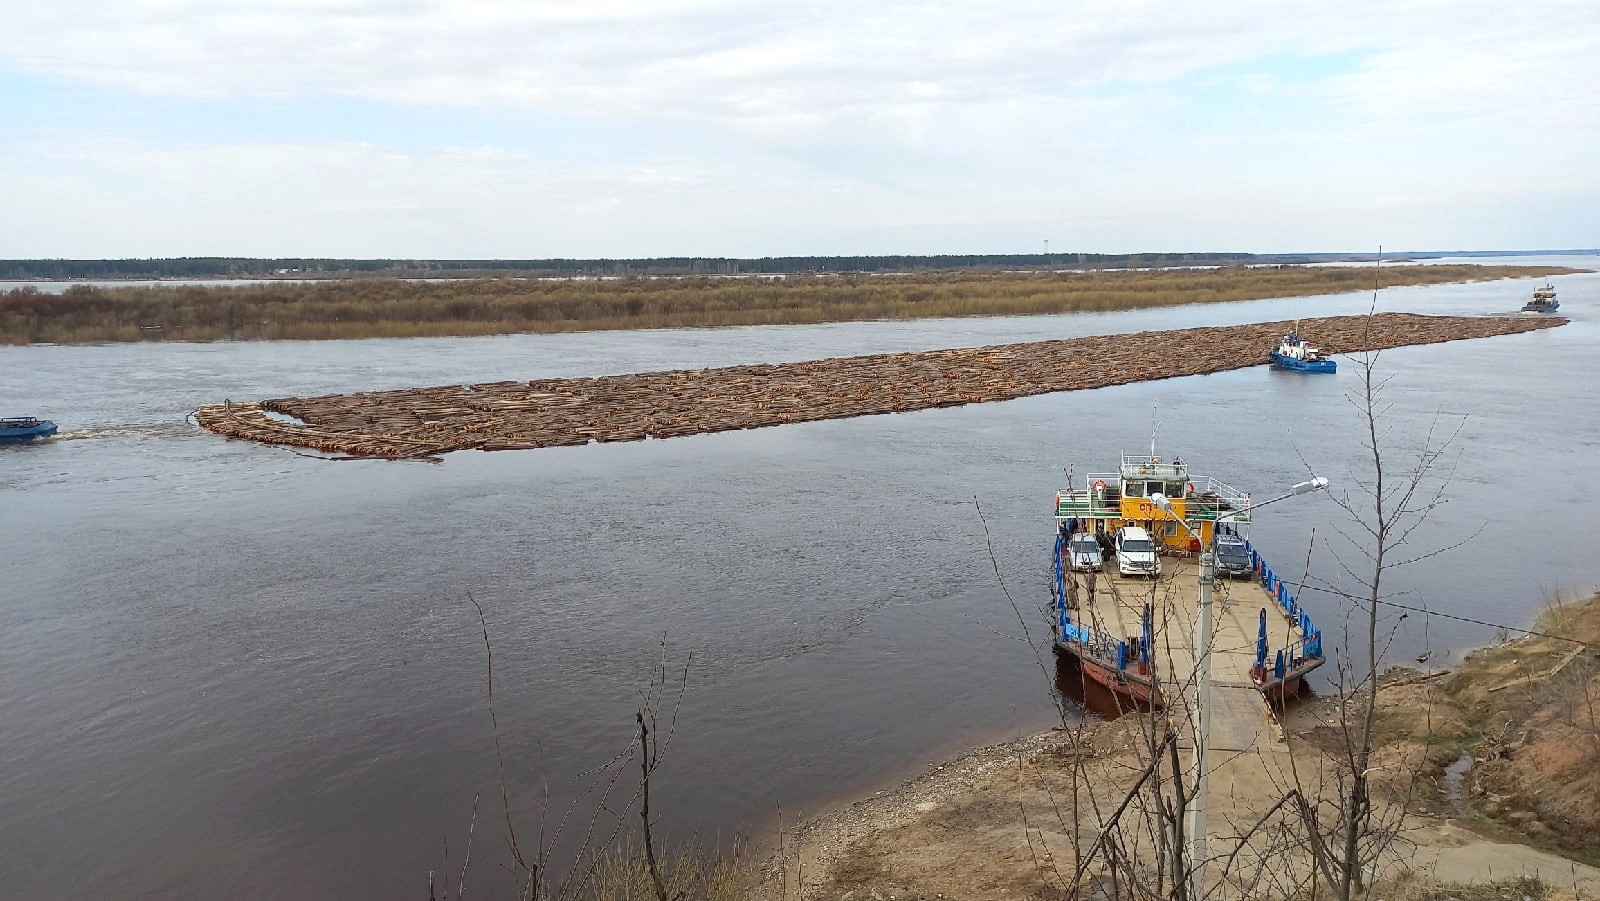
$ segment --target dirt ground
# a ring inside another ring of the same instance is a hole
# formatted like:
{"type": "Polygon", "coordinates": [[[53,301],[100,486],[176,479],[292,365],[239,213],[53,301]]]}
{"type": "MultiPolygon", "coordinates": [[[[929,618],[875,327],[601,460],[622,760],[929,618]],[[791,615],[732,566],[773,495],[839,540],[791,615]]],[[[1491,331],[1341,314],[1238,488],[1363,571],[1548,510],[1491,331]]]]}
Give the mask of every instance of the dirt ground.
{"type": "MultiPolygon", "coordinates": [[[[1391,671],[1380,694],[1373,768],[1379,818],[1396,836],[1376,875],[1388,898],[1600,898],[1600,870],[1588,865],[1600,857],[1600,766],[1600,596],[1548,611],[1538,629],[1593,643],[1587,646],[1534,636],[1475,652],[1451,673],[1391,671]],[[1463,778],[1446,774],[1465,765],[1463,754],[1474,758],[1463,778]]],[[[805,824],[787,836],[782,854],[772,857],[755,899],[1042,899],[1109,896],[1073,864],[1149,761],[1148,718],[1125,717],[976,750],[895,787],[805,824]]],[[[1343,743],[1337,697],[1325,697],[1290,710],[1282,722],[1291,752],[1262,751],[1270,777],[1229,781],[1226,760],[1212,773],[1211,832],[1214,836],[1234,825],[1242,835],[1291,786],[1322,792],[1336,782],[1343,743]]],[[[1268,840],[1253,863],[1245,853],[1232,866],[1240,888],[1216,896],[1242,896],[1243,885],[1275,898],[1272,879],[1284,877],[1268,840]]]]}
{"type": "Polygon", "coordinates": [[[1379,733],[1388,754],[1420,761],[1421,771],[1435,790],[1423,795],[1437,815],[1459,817],[1494,835],[1511,836],[1595,865],[1600,859],[1600,669],[1600,594],[1577,604],[1551,604],[1535,626],[1539,632],[1564,636],[1581,643],[1534,634],[1473,652],[1453,672],[1429,678],[1418,674],[1400,675],[1384,691],[1379,733]],[[1443,769],[1455,761],[1465,768],[1459,787],[1452,787],[1443,769]]]}

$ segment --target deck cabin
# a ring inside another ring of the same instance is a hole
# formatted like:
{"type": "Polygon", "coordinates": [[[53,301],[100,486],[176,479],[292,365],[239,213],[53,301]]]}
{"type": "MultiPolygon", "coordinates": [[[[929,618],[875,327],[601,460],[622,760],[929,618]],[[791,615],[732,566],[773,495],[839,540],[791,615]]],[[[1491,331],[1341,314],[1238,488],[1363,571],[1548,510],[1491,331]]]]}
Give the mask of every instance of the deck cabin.
{"type": "Polygon", "coordinates": [[[1066,487],[1056,494],[1056,518],[1060,523],[1073,525],[1072,530],[1107,535],[1126,525],[1144,527],[1167,552],[1198,552],[1200,542],[1211,542],[1217,522],[1224,521],[1236,530],[1250,522],[1250,495],[1212,477],[1191,475],[1187,465],[1175,456],[1169,463],[1156,456],[1123,454],[1116,473],[1090,473],[1083,488],[1066,487]],[[1149,498],[1157,494],[1164,495],[1172,506],[1171,514],[1156,506],[1149,498]],[[1201,539],[1195,540],[1175,519],[1182,519],[1201,539]]]}

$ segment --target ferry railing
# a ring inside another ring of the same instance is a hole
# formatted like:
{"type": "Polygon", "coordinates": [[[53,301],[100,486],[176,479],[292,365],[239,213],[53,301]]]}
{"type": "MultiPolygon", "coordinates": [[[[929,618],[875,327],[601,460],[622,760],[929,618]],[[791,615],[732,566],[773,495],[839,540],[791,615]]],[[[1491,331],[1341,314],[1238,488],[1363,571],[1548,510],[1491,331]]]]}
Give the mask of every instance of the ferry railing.
{"type": "MultiPolygon", "coordinates": [[[[1301,635],[1273,654],[1269,648],[1265,609],[1262,610],[1256,651],[1255,670],[1264,676],[1268,669],[1268,657],[1272,658],[1271,672],[1275,681],[1283,679],[1287,673],[1299,668],[1308,659],[1321,660],[1325,658],[1322,641],[1322,631],[1292,592],[1288,584],[1267,564],[1262,556],[1246,539],[1244,543],[1250,555],[1254,576],[1301,635]]],[[[1225,525],[1219,527],[1223,533],[1239,537],[1234,529],[1225,525]]]]}
{"type": "Polygon", "coordinates": [[[1187,466],[1180,463],[1165,463],[1153,459],[1147,455],[1134,455],[1122,454],[1119,470],[1120,474],[1134,480],[1189,481],[1187,466]]]}
{"type": "Polygon", "coordinates": [[[1061,517],[1100,518],[1116,516],[1120,511],[1120,505],[1111,502],[1103,495],[1084,489],[1061,489],[1056,496],[1056,515],[1061,517]]]}
{"type": "Polygon", "coordinates": [[[1185,510],[1187,519],[1215,521],[1226,514],[1232,522],[1249,522],[1250,495],[1210,475],[1203,477],[1197,476],[1191,482],[1195,489],[1184,498],[1187,504],[1185,510]]]}
{"type": "Polygon", "coordinates": [[[1120,513],[1120,483],[1115,473],[1089,473],[1086,477],[1086,488],[1064,488],[1057,492],[1057,516],[1099,517],[1115,516],[1120,513]],[[1104,489],[1095,490],[1095,484],[1104,484],[1104,489]]]}
{"type": "Polygon", "coordinates": [[[1104,662],[1114,664],[1118,670],[1127,670],[1130,662],[1139,664],[1138,671],[1142,674],[1148,672],[1153,641],[1153,611],[1149,604],[1144,607],[1141,638],[1136,647],[1130,648],[1128,641],[1117,637],[1100,627],[1083,625],[1073,621],[1067,602],[1066,585],[1067,572],[1064,560],[1066,536],[1058,532],[1054,545],[1053,561],[1054,591],[1058,613],[1057,628],[1058,640],[1076,642],[1081,654],[1094,657],[1104,662]]]}

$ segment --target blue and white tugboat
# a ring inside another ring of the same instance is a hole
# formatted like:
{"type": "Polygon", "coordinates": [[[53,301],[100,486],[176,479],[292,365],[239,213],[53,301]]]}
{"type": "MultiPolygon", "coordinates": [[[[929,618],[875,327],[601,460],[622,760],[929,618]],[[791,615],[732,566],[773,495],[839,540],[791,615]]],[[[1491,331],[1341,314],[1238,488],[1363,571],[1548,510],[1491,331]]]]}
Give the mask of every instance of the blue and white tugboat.
{"type": "Polygon", "coordinates": [[[0,418],[0,444],[19,444],[48,438],[57,433],[57,427],[54,422],[30,417],[13,417],[11,418],[0,418]]]}
{"type": "Polygon", "coordinates": [[[1298,321],[1295,326],[1278,344],[1270,353],[1271,362],[1277,367],[1303,372],[1332,373],[1336,372],[1336,362],[1298,336],[1298,321]]]}
{"type": "Polygon", "coordinates": [[[1535,290],[1531,300],[1522,308],[1522,312],[1542,313],[1553,312],[1559,308],[1559,303],[1556,298],[1556,291],[1552,284],[1547,280],[1545,284],[1535,290]]]}

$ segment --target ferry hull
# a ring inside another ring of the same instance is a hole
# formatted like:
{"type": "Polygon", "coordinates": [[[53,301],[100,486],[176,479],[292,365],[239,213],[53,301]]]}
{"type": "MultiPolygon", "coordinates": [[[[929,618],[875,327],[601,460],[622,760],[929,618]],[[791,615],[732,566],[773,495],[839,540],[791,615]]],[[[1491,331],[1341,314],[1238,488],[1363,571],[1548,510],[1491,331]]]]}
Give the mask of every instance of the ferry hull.
{"type": "Polygon", "coordinates": [[[1323,664],[1324,658],[1319,657],[1303,658],[1300,665],[1284,674],[1282,679],[1274,678],[1266,668],[1260,668],[1252,672],[1251,676],[1256,688],[1269,703],[1276,707],[1282,707],[1286,701],[1295,697],[1299,694],[1303,686],[1305,676],[1323,664]]]}
{"type": "Polygon", "coordinates": [[[1075,642],[1057,641],[1057,647],[1078,662],[1084,677],[1106,689],[1121,702],[1147,709],[1160,709],[1163,705],[1160,691],[1148,674],[1141,674],[1127,670],[1122,670],[1092,654],[1085,654],[1075,642]]]}

